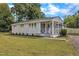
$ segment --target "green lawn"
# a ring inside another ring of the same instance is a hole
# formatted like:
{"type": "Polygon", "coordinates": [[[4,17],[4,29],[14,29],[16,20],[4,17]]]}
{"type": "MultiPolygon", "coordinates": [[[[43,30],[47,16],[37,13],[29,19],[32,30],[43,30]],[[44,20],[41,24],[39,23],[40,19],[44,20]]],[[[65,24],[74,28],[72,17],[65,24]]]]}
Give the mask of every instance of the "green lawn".
{"type": "Polygon", "coordinates": [[[67,34],[75,35],[79,35],[79,28],[67,28],[67,34]]]}
{"type": "Polygon", "coordinates": [[[37,55],[42,55],[40,56],[49,55],[75,55],[75,50],[72,45],[71,45],[69,41],[63,40],[58,40],[46,39],[42,37],[38,37],[26,36],[10,35],[9,33],[0,33],[0,55],[10,55],[11,56],[16,55],[14,56],[19,55],[17,56],[21,55],[25,56],[23,55],[32,55],[30,56],[34,55],[32,56],[37,55]]]}

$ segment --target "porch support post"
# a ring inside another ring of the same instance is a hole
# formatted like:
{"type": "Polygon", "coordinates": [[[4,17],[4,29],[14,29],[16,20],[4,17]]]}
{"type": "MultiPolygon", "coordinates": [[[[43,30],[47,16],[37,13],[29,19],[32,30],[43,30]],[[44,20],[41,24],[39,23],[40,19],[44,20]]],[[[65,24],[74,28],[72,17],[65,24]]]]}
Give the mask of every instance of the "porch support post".
{"type": "Polygon", "coordinates": [[[47,25],[45,21],[45,34],[47,30],[47,28],[46,30],[47,25]]]}
{"type": "Polygon", "coordinates": [[[51,31],[52,31],[51,37],[55,36],[54,35],[54,21],[52,21],[52,27],[51,31]]]}
{"type": "Polygon", "coordinates": [[[57,27],[58,31],[58,36],[60,31],[59,24],[59,22],[58,25],[58,29],[57,27]]]}

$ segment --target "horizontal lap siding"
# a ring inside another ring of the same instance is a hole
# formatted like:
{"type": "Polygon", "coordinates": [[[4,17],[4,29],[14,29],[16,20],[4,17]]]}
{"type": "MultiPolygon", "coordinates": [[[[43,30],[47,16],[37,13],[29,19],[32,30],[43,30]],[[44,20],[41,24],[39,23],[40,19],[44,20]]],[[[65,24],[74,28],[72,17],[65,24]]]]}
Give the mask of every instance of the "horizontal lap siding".
{"type": "Polygon", "coordinates": [[[15,33],[13,34],[19,33],[18,27],[19,29],[18,25],[14,26],[16,27],[12,26],[12,33],[15,33]]]}
{"type": "Polygon", "coordinates": [[[36,23],[36,24],[37,25],[32,27],[28,25],[31,23],[27,23],[22,26],[19,24],[15,26],[17,27],[12,26],[12,33],[17,34],[23,34],[28,35],[26,34],[30,35],[35,34],[40,34],[40,23],[36,23]]]}
{"type": "Polygon", "coordinates": [[[28,24],[24,24],[23,34],[24,32],[25,36],[28,32],[28,24]]]}
{"type": "Polygon", "coordinates": [[[30,27],[28,27],[29,31],[27,32],[30,34],[39,34],[40,32],[40,23],[36,23],[36,26],[30,27]]]}

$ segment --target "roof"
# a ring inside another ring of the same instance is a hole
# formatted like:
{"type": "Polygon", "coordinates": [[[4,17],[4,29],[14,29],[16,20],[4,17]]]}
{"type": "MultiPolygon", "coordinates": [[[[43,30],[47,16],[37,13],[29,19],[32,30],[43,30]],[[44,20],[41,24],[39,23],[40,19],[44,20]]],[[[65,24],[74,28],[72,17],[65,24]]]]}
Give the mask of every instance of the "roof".
{"type": "Polygon", "coordinates": [[[12,24],[12,25],[17,24],[31,23],[41,22],[50,21],[55,21],[60,20],[62,22],[63,22],[61,18],[60,17],[51,17],[53,18],[49,18],[45,19],[46,18],[42,19],[34,19],[22,22],[12,24]],[[57,20],[55,19],[57,18],[57,20]]]}

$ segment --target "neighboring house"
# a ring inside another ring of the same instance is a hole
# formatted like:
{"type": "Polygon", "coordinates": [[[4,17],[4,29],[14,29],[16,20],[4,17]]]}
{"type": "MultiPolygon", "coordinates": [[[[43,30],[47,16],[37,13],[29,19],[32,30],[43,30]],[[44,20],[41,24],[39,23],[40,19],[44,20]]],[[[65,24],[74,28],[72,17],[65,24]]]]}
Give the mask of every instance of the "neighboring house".
{"type": "Polygon", "coordinates": [[[24,35],[22,34],[27,35],[32,35],[41,36],[45,36],[56,37],[60,35],[59,33],[62,28],[63,22],[60,17],[54,17],[51,19],[41,19],[31,20],[23,22],[17,23],[12,24],[12,34],[19,34],[24,35]]]}

